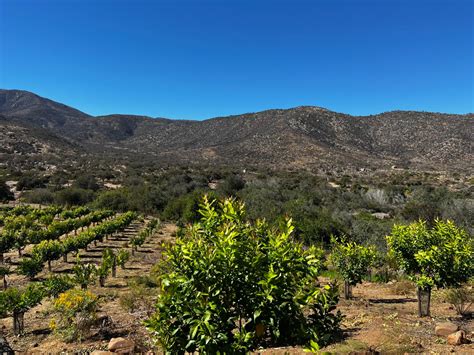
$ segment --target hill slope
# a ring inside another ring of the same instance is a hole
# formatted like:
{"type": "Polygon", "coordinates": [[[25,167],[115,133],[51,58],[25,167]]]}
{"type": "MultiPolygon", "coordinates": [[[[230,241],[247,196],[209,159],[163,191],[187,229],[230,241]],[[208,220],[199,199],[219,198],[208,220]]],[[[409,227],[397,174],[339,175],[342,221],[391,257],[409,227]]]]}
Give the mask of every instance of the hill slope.
{"type": "Polygon", "coordinates": [[[251,166],[278,168],[302,168],[331,170],[340,167],[360,168],[365,167],[389,167],[393,165],[401,165],[416,169],[453,170],[473,170],[474,114],[459,115],[406,111],[397,111],[368,116],[352,116],[334,112],[318,107],[300,107],[284,110],[273,110],[199,121],[172,120],[128,115],[114,115],[93,117],[75,109],[38,96],[30,92],[15,90],[0,90],[0,154],[11,160],[12,146],[17,146],[17,153],[32,154],[30,146],[45,145],[56,154],[85,154],[102,157],[142,157],[160,164],[214,164],[244,167],[251,166]]]}

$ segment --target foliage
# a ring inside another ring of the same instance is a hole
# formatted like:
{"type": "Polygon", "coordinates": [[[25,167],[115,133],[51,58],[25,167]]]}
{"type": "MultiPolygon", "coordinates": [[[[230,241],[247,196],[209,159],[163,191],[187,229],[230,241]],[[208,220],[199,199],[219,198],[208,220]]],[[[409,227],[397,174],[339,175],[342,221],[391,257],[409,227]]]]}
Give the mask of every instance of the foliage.
{"type": "Polygon", "coordinates": [[[50,262],[59,258],[63,253],[62,243],[60,241],[52,240],[44,240],[33,247],[32,254],[32,258],[35,259],[41,260],[44,262],[48,262],[50,268],[50,262]]]}
{"type": "Polygon", "coordinates": [[[9,187],[4,181],[0,179],[0,202],[7,202],[14,199],[14,196],[9,187]]]}
{"type": "Polygon", "coordinates": [[[37,258],[22,258],[18,267],[18,272],[23,275],[27,276],[28,278],[33,279],[37,274],[41,272],[43,268],[43,264],[44,264],[42,260],[37,258]]]}
{"type": "Polygon", "coordinates": [[[0,293],[0,314],[4,315],[15,312],[25,312],[32,308],[40,303],[45,294],[44,289],[40,283],[35,282],[29,284],[26,288],[20,289],[22,288],[11,287],[4,291],[0,293]]]}
{"type": "Polygon", "coordinates": [[[72,187],[61,190],[56,193],[56,197],[55,199],[57,204],[61,205],[70,206],[79,206],[84,205],[90,202],[94,199],[94,194],[91,190],[87,190],[80,188],[72,187]]]}
{"type": "Polygon", "coordinates": [[[38,189],[34,189],[30,191],[22,192],[21,197],[22,201],[25,201],[30,203],[39,204],[52,204],[55,200],[55,195],[49,190],[44,188],[40,188],[38,189]]]}
{"type": "Polygon", "coordinates": [[[56,298],[60,294],[74,287],[74,280],[70,278],[70,277],[66,275],[60,276],[52,276],[42,282],[44,289],[45,295],[51,297],[56,298]]]}
{"type": "Polygon", "coordinates": [[[452,305],[455,309],[457,314],[463,316],[467,316],[470,312],[471,307],[474,301],[474,293],[471,287],[463,286],[461,287],[453,288],[449,288],[445,293],[445,300],[452,305]]]}
{"type": "Polygon", "coordinates": [[[80,285],[82,289],[87,289],[89,285],[95,283],[96,273],[96,265],[89,263],[82,263],[78,255],[77,261],[73,269],[73,277],[76,284],[80,285]]]}
{"type": "Polygon", "coordinates": [[[436,220],[431,230],[424,221],[415,222],[408,225],[394,225],[391,235],[387,236],[387,241],[390,251],[396,259],[401,267],[421,289],[427,289],[434,286],[441,287],[457,286],[466,281],[474,275],[474,244],[472,236],[468,235],[464,230],[459,228],[451,221],[436,220]]]}
{"type": "Polygon", "coordinates": [[[159,340],[166,351],[171,353],[198,352],[246,352],[260,345],[304,344],[313,340],[323,345],[327,343],[339,327],[340,315],[332,313],[339,296],[333,286],[319,287],[317,276],[322,264],[322,251],[314,247],[306,248],[292,239],[293,224],[289,219],[280,229],[272,228],[264,221],[246,222],[243,204],[230,199],[219,202],[209,200],[205,197],[201,206],[202,220],[186,229],[183,235],[178,237],[174,245],[169,245],[164,253],[165,259],[161,267],[161,279],[162,293],[158,296],[157,313],[146,324],[159,340]]]}
{"type": "Polygon", "coordinates": [[[114,265],[114,262],[115,256],[112,250],[108,248],[107,248],[103,251],[102,255],[101,264],[96,268],[95,272],[96,274],[99,278],[100,286],[104,287],[105,285],[105,281],[108,276],[110,273],[114,265]]]}
{"type": "Polygon", "coordinates": [[[352,286],[362,282],[363,276],[367,274],[368,269],[373,266],[376,259],[376,250],[371,246],[368,247],[349,241],[342,237],[338,240],[335,238],[332,239],[332,250],[330,256],[330,262],[338,271],[345,282],[352,286]]]}
{"type": "Polygon", "coordinates": [[[21,288],[11,287],[0,293],[0,316],[3,317],[9,315],[13,317],[13,329],[15,335],[22,335],[24,328],[24,313],[40,303],[45,294],[44,288],[42,284],[35,282],[30,284],[25,288],[21,288]]]}
{"type": "Polygon", "coordinates": [[[117,261],[117,265],[123,268],[125,268],[125,265],[130,258],[130,253],[125,249],[120,249],[117,254],[117,258],[116,256],[117,261]]]}
{"type": "Polygon", "coordinates": [[[57,314],[55,320],[51,322],[50,326],[55,333],[59,334],[67,341],[82,341],[88,334],[92,325],[96,318],[96,314],[98,306],[98,297],[88,291],[77,289],[72,289],[60,294],[54,303],[54,309],[57,314]]]}

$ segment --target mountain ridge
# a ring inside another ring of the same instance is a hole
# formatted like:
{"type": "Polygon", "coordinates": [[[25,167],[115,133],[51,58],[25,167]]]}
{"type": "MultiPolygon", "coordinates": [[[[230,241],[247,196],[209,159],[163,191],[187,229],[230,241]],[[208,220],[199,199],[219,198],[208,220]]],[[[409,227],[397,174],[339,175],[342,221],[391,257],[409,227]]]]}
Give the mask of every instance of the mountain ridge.
{"type": "Polygon", "coordinates": [[[17,127],[18,137],[14,139],[10,137],[8,147],[4,138],[7,130],[2,129],[0,137],[4,143],[0,148],[7,159],[12,152],[12,143],[19,144],[35,137],[35,129],[41,129],[42,145],[48,145],[46,136],[50,134],[55,143],[50,149],[56,151],[59,157],[63,148],[59,141],[67,142],[68,147],[77,153],[86,153],[92,156],[105,156],[144,157],[158,164],[168,165],[211,164],[234,166],[257,166],[281,169],[319,169],[330,171],[341,167],[377,169],[395,165],[416,169],[440,169],[471,170],[473,160],[474,114],[449,114],[419,111],[408,111],[396,110],[368,116],[355,116],[336,112],[317,106],[300,106],[288,109],[270,109],[264,111],[212,118],[200,121],[159,118],[137,115],[116,114],[93,116],[71,107],[26,91],[10,90],[0,90],[0,114],[4,117],[0,122],[5,127],[17,127]],[[22,136],[22,129],[29,130],[31,137],[22,136]]]}

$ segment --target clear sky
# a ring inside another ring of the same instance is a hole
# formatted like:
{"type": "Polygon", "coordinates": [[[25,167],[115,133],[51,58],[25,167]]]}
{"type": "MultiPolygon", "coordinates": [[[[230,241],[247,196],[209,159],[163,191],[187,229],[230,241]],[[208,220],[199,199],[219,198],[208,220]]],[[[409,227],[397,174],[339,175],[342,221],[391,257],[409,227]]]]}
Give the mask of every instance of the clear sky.
{"type": "Polygon", "coordinates": [[[302,105],[314,105],[352,114],[368,114],[397,109],[407,109],[459,113],[474,112],[473,0],[156,0],[0,0],[0,88],[28,90],[95,115],[114,113],[129,113],[174,118],[199,119],[276,108],[285,108],[302,105]]]}

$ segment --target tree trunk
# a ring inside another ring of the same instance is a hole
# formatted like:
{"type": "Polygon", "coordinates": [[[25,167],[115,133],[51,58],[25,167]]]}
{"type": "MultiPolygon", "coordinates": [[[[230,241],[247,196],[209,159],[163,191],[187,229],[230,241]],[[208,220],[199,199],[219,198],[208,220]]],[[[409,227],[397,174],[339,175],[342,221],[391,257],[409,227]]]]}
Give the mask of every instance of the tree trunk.
{"type": "Polygon", "coordinates": [[[116,277],[116,259],[114,256],[113,260],[112,269],[112,277],[116,277]]]}
{"type": "Polygon", "coordinates": [[[422,289],[418,287],[417,290],[418,307],[418,311],[419,317],[431,316],[430,315],[430,310],[431,292],[431,288],[422,289]]]}
{"type": "Polygon", "coordinates": [[[6,276],[5,274],[3,277],[3,289],[6,290],[8,286],[6,276]]]}
{"type": "Polygon", "coordinates": [[[63,260],[66,264],[67,262],[67,253],[64,253],[63,256],[63,260]]]}
{"type": "Polygon", "coordinates": [[[352,286],[348,283],[350,282],[345,281],[344,284],[344,295],[345,299],[349,299],[352,298],[352,286]]]}
{"type": "Polygon", "coordinates": [[[1,253],[0,254],[0,263],[4,263],[4,256],[3,252],[1,253]]]}
{"type": "Polygon", "coordinates": [[[51,260],[48,260],[48,271],[51,272],[52,272],[51,264],[51,260]]]}
{"type": "Polygon", "coordinates": [[[77,230],[75,228],[74,230],[74,234],[76,237],[77,233],[77,230]]]}
{"type": "Polygon", "coordinates": [[[105,278],[104,276],[100,276],[99,279],[99,283],[101,287],[105,287],[105,278]]]}
{"type": "Polygon", "coordinates": [[[18,254],[20,258],[22,256],[22,252],[21,254],[22,251],[21,248],[18,248],[18,254]]]}
{"type": "Polygon", "coordinates": [[[135,254],[135,248],[132,246],[131,252],[132,250],[132,256],[136,255],[135,254]]]}
{"type": "Polygon", "coordinates": [[[13,324],[14,334],[17,336],[22,334],[24,330],[24,312],[13,311],[13,324]]]}
{"type": "Polygon", "coordinates": [[[94,245],[96,248],[97,244],[97,240],[94,240],[94,245]]]}

